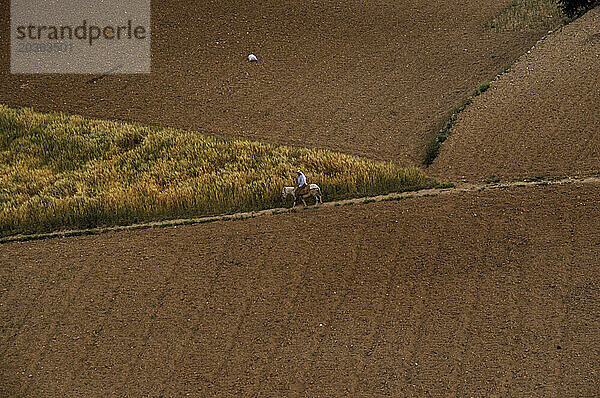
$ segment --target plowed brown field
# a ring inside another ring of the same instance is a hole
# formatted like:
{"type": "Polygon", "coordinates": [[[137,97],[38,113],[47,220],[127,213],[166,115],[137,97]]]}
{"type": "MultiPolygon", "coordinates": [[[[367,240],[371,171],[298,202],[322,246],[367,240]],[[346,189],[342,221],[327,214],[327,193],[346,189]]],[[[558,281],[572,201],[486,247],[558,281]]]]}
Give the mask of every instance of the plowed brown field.
{"type": "MultiPolygon", "coordinates": [[[[376,1],[320,2],[270,0],[265,2],[215,1],[172,1],[153,1],[152,75],[110,75],[98,80],[89,75],[8,75],[8,34],[0,34],[0,102],[13,106],[32,106],[41,111],[62,111],[100,118],[133,120],[148,124],[216,132],[221,135],[272,141],[300,146],[323,147],[380,159],[393,159],[407,165],[420,164],[424,157],[424,145],[452,107],[484,80],[489,79],[528,49],[544,32],[503,33],[487,32],[484,25],[510,0],[403,2],[376,1]],[[245,58],[251,51],[259,57],[259,63],[248,63],[245,58]]],[[[8,1],[1,6],[0,32],[8,32],[8,1]]]]}
{"type": "Polygon", "coordinates": [[[172,396],[189,394],[193,396],[451,396],[594,396],[600,389],[600,270],[600,209],[597,183],[474,192],[325,209],[228,222],[1,245],[0,256],[1,390],[4,395],[51,396],[172,396]]]}
{"type": "Polygon", "coordinates": [[[440,155],[429,170],[433,174],[453,180],[463,177],[470,179],[484,179],[493,176],[513,178],[548,174],[558,176],[594,173],[600,171],[600,8],[596,8],[585,15],[539,43],[536,48],[517,62],[509,73],[505,74],[459,116],[449,139],[443,144],[440,155]]]}
{"type": "MultiPolygon", "coordinates": [[[[600,186],[595,182],[476,191],[264,216],[253,219],[37,241],[0,244],[0,396],[478,396],[596,396],[600,390],[600,186]]],[[[274,2],[154,2],[153,73],[148,76],[109,76],[90,82],[90,76],[0,76],[0,103],[216,132],[225,135],[329,148],[417,165],[429,134],[463,95],[524,52],[541,33],[485,33],[483,26],[508,1],[454,1],[446,2],[274,2]],[[244,62],[249,51],[259,55],[258,64],[244,62]]],[[[516,177],[539,174],[587,174],[598,170],[598,103],[597,10],[542,43],[463,113],[431,170],[444,178],[516,177]]],[[[7,32],[8,10],[1,6],[0,32],[7,32]]],[[[7,54],[6,35],[2,33],[0,54],[7,54]]],[[[0,66],[6,72],[9,59],[0,58],[0,66]]]]}

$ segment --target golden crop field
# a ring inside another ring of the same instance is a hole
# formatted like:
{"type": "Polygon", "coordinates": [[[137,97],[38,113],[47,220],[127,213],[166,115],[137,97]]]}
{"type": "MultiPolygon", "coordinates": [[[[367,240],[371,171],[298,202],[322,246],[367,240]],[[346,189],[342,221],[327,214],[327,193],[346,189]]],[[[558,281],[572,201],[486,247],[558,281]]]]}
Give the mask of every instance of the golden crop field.
{"type": "Polygon", "coordinates": [[[404,168],[390,162],[377,162],[358,157],[317,149],[301,149],[272,144],[226,139],[178,129],[146,127],[138,124],[97,120],[57,113],[39,113],[29,108],[17,109],[0,106],[0,235],[45,232],[69,228],[81,228],[127,224],[135,222],[236,212],[283,206],[281,191],[283,186],[295,184],[295,171],[301,167],[311,182],[319,184],[326,200],[338,199],[430,187],[437,184],[415,168],[404,168]]]}

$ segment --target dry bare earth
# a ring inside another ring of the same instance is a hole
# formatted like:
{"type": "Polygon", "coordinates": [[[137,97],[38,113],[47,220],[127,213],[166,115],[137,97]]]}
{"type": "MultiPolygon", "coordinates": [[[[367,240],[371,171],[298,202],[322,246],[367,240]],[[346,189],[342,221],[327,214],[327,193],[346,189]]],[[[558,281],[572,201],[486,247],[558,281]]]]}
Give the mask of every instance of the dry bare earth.
{"type": "MultiPolygon", "coordinates": [[[[425,395],[525,395],[592,396],[600,390],[600,271],[600,207],[595,183],[465,193],[269,216],[249,220],[0,245],[0,395],[57,396],[120,395],[272,396],[425,395]]],[[[470,42],[476,52],[510,44],[494,35],[480,43],[467,28],[467,11],[479,17],[488,4],[474,3],[457,6],[434,4],[411,26],[411,36],[394,42],[383,33],[394,17],[409,19],[398,10],[378,10],[381,21],[365,19],[358,4],[339,23],[332,20],[344,10],[327,8],[306,14],[291,6],[287,21],[309,21],[310,30],[297,23],[250,26],[240,19],[213,19],[207,33],[221,21],[224,35],[231,31],[234,41],[205,51],[223,55],[224,70],[183,46],[158,30],[157,72],[150,77],[108,77],[88,86],[82,77],[1,77],[2,93],[15,105],[37,105],[42,108],[208,129],[293,143],[300,137],[316,145],[411,160],[417,147],[399,147],[405,136],[417,138],[448,106],[433,106],[420,96],[428,95],[450,105],[491,69],[458,49],[470,42]],[[293,33],[261,43],[277,61],[258,63],[256,70],[240,69],[233,57],[243,58],[244,49],[265,31],[293,33]],[[421,67],[433,76],[432,54],[461,69],[440,68],[454,88],[435,98],[436,85],[414,74],[421,67]],[[337,58],[354,46],[364,52],[370,39],[388,38],[368,54],[389,57],[389,64],[337,58]],[[429,16],[455,21],[450,34],[461,41],[417,41],[419,31],[434,35],[440,23],[427,24],[429,16]],[[392,118],[362,119],[367,134],[341,116],[354,116],[359,111],[385,114],[396,107],[403,110],[392,118]],[[325,39],[317,39],[320,24],[331,30],[341,46],[328,50],[325,39]],[[303,57],[298,55],[299,41],[314,51],[303,57]],[[413,74],[398,71],[399,62],[406,61],[413,74]],[[265,107],[270,113],[242,118],[265,107]],[[380,136],[382,130],[397,134],[390,139],[380,136]],[[452,61],[444,56],[446,49],[454,49],[452,61]],[[266,88],[265,100],[253,91],[266,88]],[[367,88],[364,99],[355,88],[367,88]],[[49,95],[38,99],[36,89],[49,95]],[[94,100],[86,110],[87,94],[94,100]],[[133,102],[119,102],[128,94],[133,102]],[[386,88],[371,82],[394,84],[386,88]],[[415,109],[436,109],[419,114],[415,109]]],[[[196,15],[191,8],[161,13],[165,26],[182,33],[182,18],[196,15]]],[[[190,26],[191,38],[199,42],[203,33],[190,26]]],[[[236,14],[210,5],[224,15],[236,14]]]]}
{"type": "Polygon", "coordinates": [[[536,48],[516,63],[510,72],[504,75],[460,115],[450,137],[443,145],[440,155],[429,170],[432,174],[453,180],[466,176],[470,179],[483,179],[495,176],[511,178],[544,174],[561,176],[566,175],[582,175],[598,172],[600,168],[600,8],[596,8],[585,15],[539,43],[536,48]]]}
{"type": "Polygon", "coordinates": [[[221,135],[249,138],[303,146],[322,147],[377,158],[393,159],[408,165],[420,164],[424,157],[424,145],[450,109],[482,81],[490,78],[528,49],[544,32],[504,33],[486,32],[484,25],[510,1],[486,0],[417,2],[413,1],[392,2],[386,1],[315,2],[270,0],[258,2],[220,1],[153,1],[152,75],[108,76],[92,83],[89,75],[70,76],[58,75],[34,76],[8,75],[8,2],[1,5],[0,82],[0,102],[13,106],[32,106],[41,111],[62,111],[100,118],[133,120],[148,124],[217,132],[221,135]],[[253,64],[245,62],[249,52],[257,54],[260,62],[253,64]]]}
{"type": "Polygon", "coordinates": [[[2,394],[36,396],[144,395],[243,396],[339,396],[408,395],[591,396],[600,391],[600,271],[600,206],[597,200],[597,183],[475,192],[335,208],[227,222],[0,245],[0,352],[2,394]]]}

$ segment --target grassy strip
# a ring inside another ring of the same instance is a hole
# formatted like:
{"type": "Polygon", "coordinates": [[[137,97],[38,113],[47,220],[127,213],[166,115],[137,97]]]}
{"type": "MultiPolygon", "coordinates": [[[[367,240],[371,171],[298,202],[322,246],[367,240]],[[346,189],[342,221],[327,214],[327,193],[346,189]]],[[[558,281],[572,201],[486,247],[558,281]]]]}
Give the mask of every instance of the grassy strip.
{"type": "MultiPolygon", "coordinates": [[[[489,89],[491,81],[488,81],[481,83],[471,97],[463,99],[461,104],[453,109],[449,117],[443,126],[433,138],[431,142],[427,145],[424,163],[425,167],[431,165],[439,153],[442,143],[449,137],[451,130],[459,115],[468,106],[472,103],[473,99],[489,89]]],[[[509,69],[507,67],[504,72],[509,69]]]]}
{"type": "MultiPolygon", "coordinates": [[[[11,235],[4,237],[0,237],[0,244],[12,242],[22,242],[55,238],[62,238],[102,234],[110,232],[126,231],[130,231],[154,228],[173,227],[206,223],[218,221],[229,221],[242,220],[256,217],[255,213],[215,216],[196,219],[182,219],[143,224],[135,224],[123,226],[119,226],[76,230],[66,230],[53,232],[30,234],[11,235]]],[[[291,208],[274,212],[272,214],[278,214],[295,212],[295,208],[291,208]]]]}
{"type": "Polygon", "coordinates": [[[537,29],[553,30],[568,21],[566,17],[561,11],[556,0],[514,0],[490,21],[486,24],[486,28],[497,32],[512,31],[539,30],[537,29]]]}
{"type": "Polygon", "coordinates": [[[148,127],[140,124],[95,120],[58,113],[40,113],[28,108],[13,109],[0,105],[0,236],[39,233],[68,229],[95,228],[181,218],[198,217],[281,207],[281,187],[295,184],[295,169],[302,168],[311,182],[319,183],[327,201],[433,187],[438,184],[415,168],[404,168],[389,162],[379,162],[325,150],[296,148],[272,144],[238,140],[229,140],[176,129],[148,127]]]}
{"type": "MultiPolygon", "coordinates": [[[[486,24],[486,29],[497,31],[522,31],[528,29],[545,29],[552,30],[571,22],[574,18],[568,18],[559,10],[557,0],[514,0],[494,18],[486,24]]],[[[424,163],[425,167],[431,165],[439,153],[442,143],[449,137],[451,130],[457,119],[459,114],[471,104],[474,98],[486,91],[490,87],[491,81],[487,81],[480,84],[471,97],[463,99],[462,103],[453,109],[443,126],[433,138],[426,148],[424,163]]],[[[509,70],[512,66],[508,66],[503,70],[497,74],[494,80],[501,75],[509,70]]]]}

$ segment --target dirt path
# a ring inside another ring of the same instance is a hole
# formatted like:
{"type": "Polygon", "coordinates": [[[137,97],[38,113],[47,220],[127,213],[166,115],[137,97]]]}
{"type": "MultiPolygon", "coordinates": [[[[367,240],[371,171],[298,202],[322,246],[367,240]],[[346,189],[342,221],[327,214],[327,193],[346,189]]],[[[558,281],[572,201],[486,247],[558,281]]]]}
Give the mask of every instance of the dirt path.
{"type": "MultiPolygon", "coordinates": [[[[452,194],[471,191],[478,191],[494,189],[506,189],[528,187],[543,185],[561,185],[577,183],[592,184],[600,184],[600,176],[589,176],[587,177],[572,177],[548,179],[538,178],[520,181],[489,183],[459,183],[455,186],[450,188],[442,188],[426,189],[412,192],[392,193],[384,195],[326,202],[318,206],[310,205],[306,208],[301,205],[294,208],[278,208],[249,212],[241,212],[233,214],[170,220],[132,224],[132,225],[88,229],[72,230],[30,235],[18,235],[0,238],[0,243],[12,242],[83,235],[139,229],[204,223],[217,221],[240,220],[267,215],[278,214],[300,211],[318,210],[323,207],[333,207],[364,203],[400,200],[409,198],[434,196],[452,194]]],[[[306,203],[313,204],[312,199],[308,199],[306,203]]]]}

